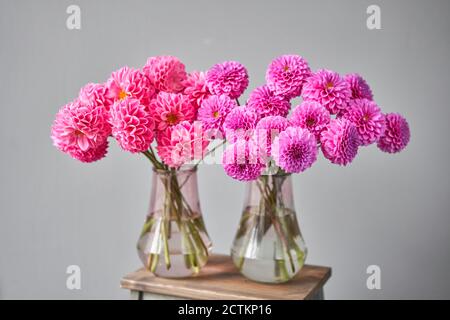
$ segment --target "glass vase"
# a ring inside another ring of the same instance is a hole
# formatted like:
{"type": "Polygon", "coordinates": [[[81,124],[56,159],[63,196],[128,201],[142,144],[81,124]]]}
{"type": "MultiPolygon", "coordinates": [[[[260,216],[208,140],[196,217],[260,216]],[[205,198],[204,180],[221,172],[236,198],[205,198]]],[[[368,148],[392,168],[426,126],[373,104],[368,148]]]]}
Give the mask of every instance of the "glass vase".
{"type": "Polygon", "coordinates": [[[137,244],[137,248],[139,256],[146,268],[157,276],[172,278],[182,278],[196,275],[206,263],[212,246],[203,220],[199,201],[197,181],[197,173],[195,168],[184,168],[176,170],[153,170],[151,195],[148,214],[137,244]]]}
{"type": "Polygon", "coordinates": [[[269,283],[281,283],[289,281],[300,271],[306,258],[307,250],[299,228],[294,207],[291,176],[287,174],[278,174],[274,175],[265,175],[254,181],[248,182],[242,217],[231,250],[231,254],[234,264],[245,277],[255,281],[269,283]]]}

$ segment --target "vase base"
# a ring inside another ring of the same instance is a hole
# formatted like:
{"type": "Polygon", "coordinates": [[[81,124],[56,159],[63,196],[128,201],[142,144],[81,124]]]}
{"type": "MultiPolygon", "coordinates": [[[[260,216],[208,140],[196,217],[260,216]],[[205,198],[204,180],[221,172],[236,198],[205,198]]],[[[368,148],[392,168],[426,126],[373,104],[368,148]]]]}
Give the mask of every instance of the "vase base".
{"type": "Polygon", "coordinates": [[[242,275],[251,280],[257,282],[272,284],[285,283],[292,279],[300,271],[303,266],[303,260],[294,260],[292,266],[289,261],[281,260],[257,259],[247,258],[233,254],[233,251],[231,255],[234,263],[242,275]]]}

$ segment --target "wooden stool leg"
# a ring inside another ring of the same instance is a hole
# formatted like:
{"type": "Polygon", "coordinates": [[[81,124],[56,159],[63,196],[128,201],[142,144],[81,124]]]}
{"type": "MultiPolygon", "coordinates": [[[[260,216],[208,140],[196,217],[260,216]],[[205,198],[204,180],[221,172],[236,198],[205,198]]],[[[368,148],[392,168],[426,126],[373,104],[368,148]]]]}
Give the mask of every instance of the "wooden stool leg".
{"type": "Polygon", "coordinates": [[[324,300],[324,296],[323,287],[322,287],[318,289],[316,293],[315,293],[311,299],[312,300],[324,300]]]}

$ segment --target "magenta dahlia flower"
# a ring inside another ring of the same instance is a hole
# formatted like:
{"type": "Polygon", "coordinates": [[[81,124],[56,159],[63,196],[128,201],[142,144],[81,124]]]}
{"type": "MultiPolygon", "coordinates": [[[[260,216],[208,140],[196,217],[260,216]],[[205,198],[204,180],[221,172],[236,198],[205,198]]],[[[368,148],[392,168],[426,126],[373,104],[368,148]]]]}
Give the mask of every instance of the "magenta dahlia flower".
{"type": "Polygon", "coordinates": [[[377,104],[371,100],[365,99],[350,100],[349,107],[342,117],[350,121],[355,125],[359,135],[361,145],[369,145],[377,141],[383,133],[385,129],[385,118],[377,104]]]}
{"type": "Polygon", "coordinates": [[[204,99],[198,112],[198,118],[203,124],[203,129],[208,130],[215,136],[215,132],[219,132],[223,138],[225,133],[223,127],[224,122],[227,116],[237,105],[235,101],[225,95],[216,96],[216,94],[204,99]]]}
{"type": "Polygon", "coordinates": [[[182,121],[176,125],[169,127],[164,131],[157,132],[157,147],[158,154],[163,162],[171,168],[178,168],[188,162],[197,159],[201,159],[204,157],[209,141],[205,135],[200,122],[191,123],[187,121],[182,121]]]}
{"type": "Polygon", "coordinates": [[[321,132],[326,128],[330,121],[330,114],[328,110],[319,103],[314,101],[304,101],[298,106],[294,109],[290,121],[291,125],[300,127],[301,128],[309,130],[319,141],[321,132]]]}
{"type": "Polygon", "coordinates": [[[239,98],[248,86],[249,82],[248,74],[246,68],[241,63],[234,61],[227,61],[215,65],[210,69],[209,69],[206,75],[206,82],[211,93],[216,95],[220,95],[224,94],[229,96],[230,98],[235,99],[239,98]]]}
{"type": "Polygon", "coordinates": [[[285,118],[281,116],[270,116],[260,119],[256,126],[256,134],[254,135],[254,139],[256,143],[260,150],[260,157],[265,163],[271,155],[271,147],[274,140],[277,136],[289,126],[289,121],[285,118]]]}
{"type": "Polygon", "coordinates": [[[251,137],[256,126],[257,122],[259,119],[258,115],[252,110],[244,106],[238,106],[231,110],[225,119],[223,126],[227,140],[234,142],[238,139],[242,138],[247,139],[251,137]]]}
{"type": "Polygon", "coordinates": [[[260,160],[258,153],[257,146],[250,140],[238,140],[238,141],[228,146],[223,153],[222,164],[227,175],[240,181],[249,181],[257,179],[261,174],[265,166],[260,160]]]}
{"type": "Polygon", "coordinates": [[[155,99],[153,99],[150,105],[150,108],[153,114],[157,130],[165,130],[169,126],[175,125],[183,121],[193,121],[196,115],[196,111],[186,95],[174,93],[159,92],[155,99]]]}
{"type": "Polygon", "coordinates": [[[97,161],[105,157],[107,153],[108,146],[108,142],[106,139],[104,142],[97,146],[84,151],[78,148],[72,148],[69,152],[70,155],[74,158],[80,161],[85,163],[89,163],[97,161]]]}
{"type": "Polygon", "coordinates": [[[325,69],[321,69],[308,78],[303,88],[302,96],[305,101],[316,101],[322,105],[332,114],[336,114],[341,111],[346,109],[351,96],[351,91],[350,86],[338,73],[325,69]]]}
{"type": "Polygon", "coordinates": [[[249,98],[247,102],[247,107],[250,108],[260,115],[260,117],[273,116],[279,116],[286,117],[289,112],[291,106],[289,100],[284,97],[280,95],[275,95],[272,90],[271,91],[267,85],[262,86],[258,87],[253,91],[250,94],[249,98]]]}
{"type": "Polygon", "coordinates": [[[344,165],[344,166],[351,162],[355,157],[357,153],[359,144],[359,136],[355,125],[347,119],[339,118],[341,119],[333,119],[329,122],[328,128],[321,133],[321,143],[322,151],[325,157],[335,164],[344,165]]]}
{"type": "Polygon", "coordinates": [[[204,99],[208,98],[211,94],[208,87],[206,83],[206,76],[204,72],[194,71],[187,75],[187,79],[183,83],[184,87],[184,94],[187,95],[192,105],[197,109],[200,107],[204,99]]]}
{"type": "Polygon", "coordinates": [[[97,106],[83,103],[77,99],[61,108],[57,114],[51,130],[51,137],[55,146],[61,151],[69,154],[75,158],[81,158],[74,156],[80,152],[86,152],[91,149],[95,149],[104,143],[107,139],[111,132],[111,128],[107,120],[107,114],[104,108],[97,106]]]}
{"type": "Polygon", "coordinates": [[[115,102],[120,101],[128,97],[134,98],[139,100],[141,104],[148,106],[150,99],[155,95],[155,89],[149,80],[141,70],[130,68],[126,66],[112,73],[106,84],[108,92],[107,93],[108,98],[115,102]]]}
{"type": "Polygon", "coordinates": [[[102,107],[108,112],[113,102],[110,98],[107,93],[108,93],[107,88],[105,84],[93,83],[89,83],[80,89],[78,98],[82,104],[87,104],[93,106],[102,107]]]}
{"type": "Polygon", "coordinates": [[[281,95],[288,99],[296,97],[300,95],[302,91],[302,88],[307,78],[310,76],[311,72],[310,68],[306,60],[300,56],[296,55],[283,55],[278,57],[271,62],[266,72],[266,81],[269,88],[277,95],[281,95]]]}
{"type": "Polygon", "coordinates": [[[142,152],[148,150],[154,138],[154,131],[155,125],[152,116],[148,110],[138,99],[130,98],[126,98],[115,103],[111,108],[111,121],[113,137],[117,140],[122,149],[133,153],[142,152]]]}
{"type": "Polygon", "coordinates": [[[317,158],[318,150],[316,139],[314,135],[307,130],[299,127],[288,127],[285,131],[281,132],[278,137],[275,137],[272,147],[272,155],[276,163],[280,168],[289,173],[300,173],[311,167],[317,158]]]}
{"type": "Polygon", "coordinates": [[[344,78],[350,86],[352,94],[351,98],[354,99],[364,99],[373,100],[373,95],[371,90],[369,86],[365,80],[358,74],[357,73],[353,73],[351,74],[347,74],[344,78]]]}
{"type": "Polygon", "coordinates": [[[184,90],[184,84],[183,84],[187,77],[184,64],[177,58],[173,56],[158,56],[154,57],[150,57],[143,69],[144,74],[148,77],[153,85],[157,90],[172,93],[178,93],[184,90]]]}
{"type": "Polygon", "coordinates": [[[410,138],[410,131],[408,123],[404,117],[397,113],[390,113],[385,115],[386,125],[384,133],[380,138],[377,145],[379,149],[385,152],[392,153],[396,153],[402,151],[406,147],[409,142],[410,138]]]}

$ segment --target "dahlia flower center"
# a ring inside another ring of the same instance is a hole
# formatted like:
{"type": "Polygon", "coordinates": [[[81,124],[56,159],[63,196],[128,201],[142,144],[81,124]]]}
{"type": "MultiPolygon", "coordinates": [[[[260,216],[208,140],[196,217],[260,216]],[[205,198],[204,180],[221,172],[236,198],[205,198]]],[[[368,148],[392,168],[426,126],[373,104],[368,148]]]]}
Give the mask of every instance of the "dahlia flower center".
{"type": "Polygon", "coordinates": [[[288,153],[291,159],[296,160],[298,160],[302,158],[303,153],[301,149],[297,146],[293,146],[289,151],[288,153]]]}
{"type": "Polygon", "coordinates": [[[123,90],[121,90],[118,95],[119,100],[123,100],[124,99],[128,96],[127,92],[126,92],[123,90]]]}
{"type": "Polygon", "coordinates": [[[176,124],[178,121],[178,116],[175,114],[172,113],[167,115],[167,123],[171,125],[176,124]]]}
{"type": "Polygon", "coordinates": [[[289,71],[289,67],[290,66],[286,65],[283,67],[283,71],[285,72],[289,71]]]}
{"type": "Polygon", "coordinates": [[[74,134],[76,137],[80,137],[84,135],[84,133],[83,132],[79,130],[75,130],[74,133],[74,134]]]}
{"type": "Polygon", "coordinates": [[[213,117],[217,119],[220,115],[221,114],[217,111],[214,111],[213,113],[213,117]]]}
{"type": "Polygon", "coordinates": [[[315,125],[315,119],[313,118],[308,118],[306,121],[306,123],[307,127],[311,127],[315,125]]]}
{"type": "Polygon", "coordinates": [[[366,114],[365,114],[362,119],[364,122],[368,122],[370,118],[370,116],[366,114]]]}
{"type": "Polygon", "coordinates": [[[325,87],[326,89],[330,89],[333,88],[333,84],[330,80],[329,82],[327,82],[325,87]]]}

